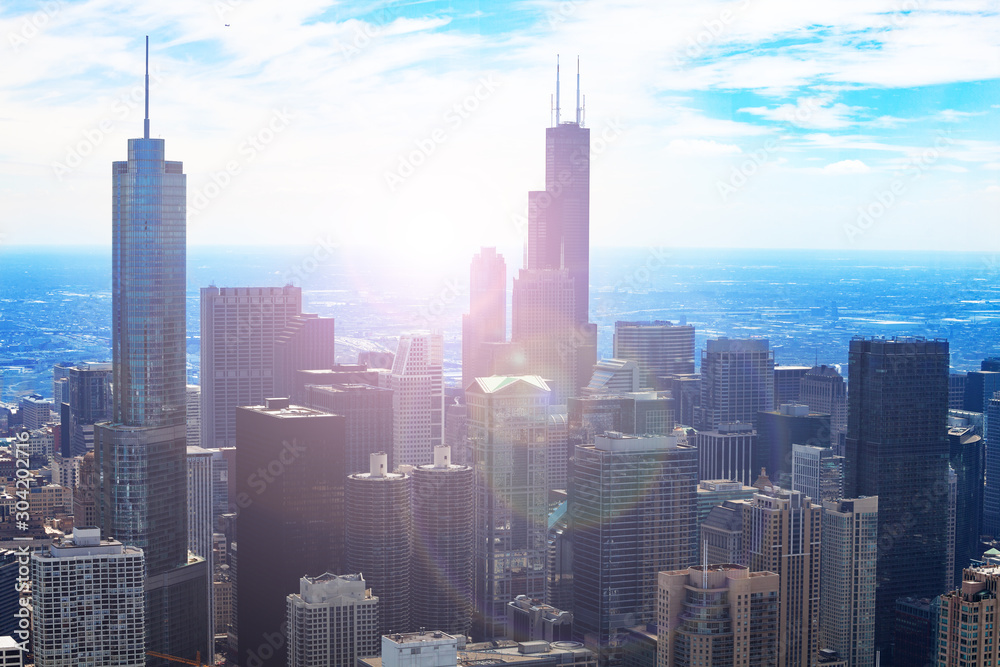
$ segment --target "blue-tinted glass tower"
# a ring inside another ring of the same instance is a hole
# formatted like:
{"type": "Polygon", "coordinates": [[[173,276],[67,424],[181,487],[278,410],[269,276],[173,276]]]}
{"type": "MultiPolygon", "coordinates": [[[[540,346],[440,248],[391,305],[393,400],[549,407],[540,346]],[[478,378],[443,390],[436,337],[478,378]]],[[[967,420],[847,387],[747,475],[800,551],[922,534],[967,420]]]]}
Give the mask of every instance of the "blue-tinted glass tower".
{"type": "Polygon", "coordinates": [[[147,37],[146,113],[143,138],[128,140],[128,159],[112,164],[112,336],[114,388],[112,418],[95,429],[95,455],[102,479],[97,512],[103,535],[143,549],[146,559],[146,649],[193,660],[196,650],[207,656],[207,567],[203,559],[189,558],[187,548],[185,283],[186,277],[186,181],[181,162],[165,161],[164,139],[150,139],[148,109],[148,41],[147,37]]]}

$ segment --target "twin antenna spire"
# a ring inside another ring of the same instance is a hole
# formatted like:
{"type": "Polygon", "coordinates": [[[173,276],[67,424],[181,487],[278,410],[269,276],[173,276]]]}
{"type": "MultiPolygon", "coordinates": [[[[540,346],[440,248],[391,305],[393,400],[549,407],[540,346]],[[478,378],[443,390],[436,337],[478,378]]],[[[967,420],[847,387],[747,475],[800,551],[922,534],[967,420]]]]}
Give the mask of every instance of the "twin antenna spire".
{"type": "MultiPolygon", "coordinates": [[[[584,119],[584,107],[581,103],[580,82],[580,65],[578,56],[577,61],[576,114],[576,124],[582,127],[584,119]]],[[[557,53],[557,69],[555,99],[554,109],[555,113],[555,126],[559,125],[561,121],[560,86],[560,71],[559,56],[557,53]]],[[[585,106],[585,95],[583,98],[585,106]]]]}
{"type": "Polygon", "coordinates": [[[150,139],[149,130],[149,75],[148,73],[149,69],[148,65],[149,53],[149,38],[147,34],[146,39],[145,74],[145,108],[144,131],[144,139],[150,139]]]}

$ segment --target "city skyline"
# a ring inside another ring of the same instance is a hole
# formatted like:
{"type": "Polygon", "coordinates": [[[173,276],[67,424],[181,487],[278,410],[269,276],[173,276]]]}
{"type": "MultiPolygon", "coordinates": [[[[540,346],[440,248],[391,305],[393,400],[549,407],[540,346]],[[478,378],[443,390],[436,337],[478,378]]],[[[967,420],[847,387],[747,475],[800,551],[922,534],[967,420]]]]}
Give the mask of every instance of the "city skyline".
{"type": "Polygon", "coordinates": [[[43,8],[15,2],[0,18],[15,66],[0,73],[0,97],[9,113],[0,125],[11,139],[0,167],[11,187],[0,211],[4,246],[36,242],[31,225],[45,223],[66,243],[92,243],[103,237],[105,170],[117,142],[135,134],[143,109],[135,87],[142,67],[137,43],[148,32],[157,65],[151,72],[157,128],[186,159],[190,178],[191,243],[377,244],[466,257],[480,245],[517,246],[528,224],[525,192],[541,184],[541,128],[551,124],[556,54],[563,55],[562,118],[572,117],[574,58],[581,57],[582,93],[593,92],[583,116],[593,135],[592,245],[629,245],[964,249],[972,237],[980,248],[1000,249],[994,233],[998,161],[996,12],[987,1],[950,8],[934,3],[840,3],[834,7],[793,7],[782,2],[737,2],[658,7],[642,3],[611,9],[573,0],[519,4],[506,14],[491,4],[379,3],[335,8],[320,2],[274,11],[233,0],[200,9],[139,6],[129,18],[91,2],[69,2],[43,8]],[[656,195],[662,182],[673,183],[669,201],[656,195]],[[262,223],[278,216],[290,224],[277,226],[262,223]],[[948,235],[937,221],[949,219],[948,235]]]}

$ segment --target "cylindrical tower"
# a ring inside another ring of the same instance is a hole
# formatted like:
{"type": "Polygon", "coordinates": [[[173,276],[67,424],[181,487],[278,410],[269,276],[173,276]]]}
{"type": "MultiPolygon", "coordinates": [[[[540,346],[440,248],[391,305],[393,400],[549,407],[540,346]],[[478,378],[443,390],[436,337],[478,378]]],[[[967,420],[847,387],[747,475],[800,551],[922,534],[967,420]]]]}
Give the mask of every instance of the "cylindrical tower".
{"type": "Polygon", "coordinates": [[[471,628],[472,602],[474,510],[474,480],[472,467],[451,464],[451,447],[441,445],[434,448],[434,463],[416,467],[413,471],[413,504],[414,548],[412,591],[413,604],[412,615],[414,626],[454,634],[468,635],[471,628]]]}
{"type": "Polygon", "coordinates": [[[370,455],[370,472],[353,474],[348,477],[346,488],[346,563],[348,572],[360,573],[378,598],[379,634],[411,631],[410,615],[411,579],[411,544],[410,475],[387,472],[387,453],[379,452],[370,455]]]}

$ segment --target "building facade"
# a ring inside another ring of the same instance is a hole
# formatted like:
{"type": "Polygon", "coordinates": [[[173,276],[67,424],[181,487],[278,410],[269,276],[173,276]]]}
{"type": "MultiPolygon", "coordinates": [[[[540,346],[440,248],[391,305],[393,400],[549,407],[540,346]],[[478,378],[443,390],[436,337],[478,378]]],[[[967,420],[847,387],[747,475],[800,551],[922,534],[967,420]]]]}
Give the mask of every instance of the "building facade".
{"type": "Polygon", "coordinates": [[[287,595],[288,667],[354,667],[357,658],[378,655],[380,648],[380,634],[378,630],[378,597],[374,595],[361,574],[336,575],[325,573],[318,576],[300,578],[299,593],[287,595]]]}
{"type": "Polygon", "coordinates": [[[758,413],[772,411],[774,391],[774,356],[767,339],[734,339],[722,338],[707,341],[701,360],[701,418],[699,428],[703,430],[716,430],[723,424],[740,422],[757,424],[758,413]]]}
{"type": "Polygon", "coordinates": [[[689,325],[675,325],[668,321],[616,321],[613,342],[613,356],[618,359],[634,360],[639,366],[641,388],[661,388],[662,377],[669,375],[687,375],[695,373],[695,336],[694,327],[689,325]]]}
{"type": "Polygon", "coordinates": [[[432,462],[434,446],[443,444],[444,385],[442,368],[443,360],[443,339],[442,334],[420,333],[404,334],[400,338],[390,378],[390,387],[393,392],[393,448],[389,462],[390,468],[394,470],[400,464],[421,465],[432,462]]]}

